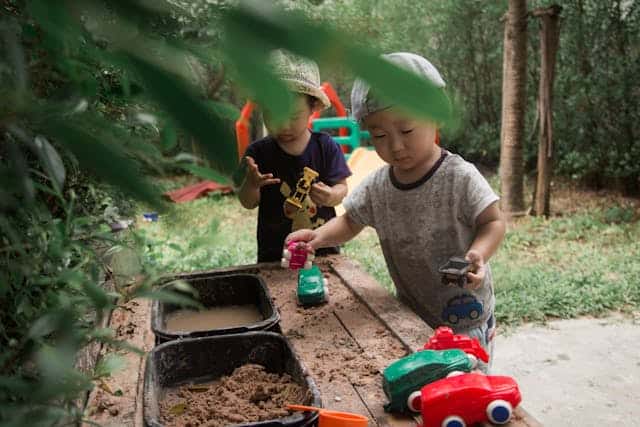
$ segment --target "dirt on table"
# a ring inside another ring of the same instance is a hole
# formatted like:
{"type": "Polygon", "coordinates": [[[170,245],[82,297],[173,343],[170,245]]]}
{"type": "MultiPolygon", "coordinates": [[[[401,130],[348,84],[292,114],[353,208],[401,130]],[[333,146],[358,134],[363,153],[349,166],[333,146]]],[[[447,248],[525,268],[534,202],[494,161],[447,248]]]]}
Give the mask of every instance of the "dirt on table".
{"type": "MultiPolygon", "coordinates": [[[[401,345],[334,275],[324,273],[329,280],[329,303],[311,307],[303,307],[298,304],[296,298],[296,275],[285,269],[261,270],[262,275],[269,286],[271,294],[281,314],[281,324],[283,332],[292,343],[296,351],[307,363],[317,383],[329,382],[346,379],[352,385],[360,385],[379,382],[381,371],[392,361],[407,354],[401,345]],[[357,337],[350,334],[357,333],[357,337]]],[[[329,270],[328,261],[318,263],[323,271],[329,270]]]]}
{"type": "Polygon", "coordinates": [[[193,385],[184,385],[174,389],[167,390],[160,404],[161,422],[167,426],[180,426],[189,427],[202,426],[213,427],[262,421],[286,417],[291,414],[286,408],[286,404],[306,404],[311,396],[287,374],[268,373],[262,365],[248,364],[238,368],[230,375],[209,383],[193,385]]]}
{"type": "Polygon", "coordinates": [[[297,273],[282,268],[263,269],[259,272],[268,286],[273,300],[280,313],[283,334],[289,339],[297,354],[303,361],[321,392],[324,405],[334,410],[356,413],[370,417],[371,425],[376,425],[372,418],[373,405],[381,409],[386,400],[382,387],[382,370],[392,362],[406,355],[406,350],[390,332],[331,271],[329,259],[316,258],[316,262],[328,280],[328,302],[317,306],[303,307],[299,305],[296,297],[297,273]]]}

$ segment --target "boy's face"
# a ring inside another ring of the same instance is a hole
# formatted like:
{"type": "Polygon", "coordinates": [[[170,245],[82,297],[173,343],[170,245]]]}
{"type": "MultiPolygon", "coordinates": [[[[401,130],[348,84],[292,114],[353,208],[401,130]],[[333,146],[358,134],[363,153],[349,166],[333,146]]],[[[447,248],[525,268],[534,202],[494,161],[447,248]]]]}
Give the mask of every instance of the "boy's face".
{"type": "Polygon", "coordinates": [[[364,119],[364,126],[370,132],[372,142],[379,156],[386,162],[396,169],[403,171],[410,171],[418,169],[428,164],[438,150],[435,141],[437,127],[435,123],[412,119],[391,108],[366,115],[364,119]]]}
{"type": "Polygon", "coordinates": [[[265,123],[270,135],[274,136],[279,143],[284,144],[294,143],[300,139],[307,131],[308,120],[313,111],[309,104],[308,98],[304,95],[297,94],[294,99],[293,111],[286,123],[276,127],[269,115],[269,112],[265,110],[264,115],[265,123]]]}

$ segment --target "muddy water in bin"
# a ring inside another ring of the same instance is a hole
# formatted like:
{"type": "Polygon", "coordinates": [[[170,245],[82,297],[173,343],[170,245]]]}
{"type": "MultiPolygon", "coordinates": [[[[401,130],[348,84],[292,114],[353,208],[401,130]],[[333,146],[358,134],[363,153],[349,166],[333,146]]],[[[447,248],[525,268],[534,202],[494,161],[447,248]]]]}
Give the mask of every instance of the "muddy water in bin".
{"type": "Polygon", "coordinates": [[[166,327],[169,332],[185,332],[227,328],[243,326],[255,323],[265,319],[264,318],[256,305],[235,305],[231,306],[223,306],[215,307],[200,311],[186,310],[179,310],[174,312],[169,315],[166,321],[166,327]]]}

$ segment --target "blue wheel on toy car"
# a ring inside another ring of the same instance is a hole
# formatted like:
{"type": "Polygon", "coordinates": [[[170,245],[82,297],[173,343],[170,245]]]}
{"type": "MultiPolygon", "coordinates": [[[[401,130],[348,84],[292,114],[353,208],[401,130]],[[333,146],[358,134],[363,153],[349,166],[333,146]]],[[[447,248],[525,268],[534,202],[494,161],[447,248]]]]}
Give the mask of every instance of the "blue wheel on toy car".
{"type": "Polygon", "coordinates": [[[508,402],[504,400],[494,400],[488,405],[486,410],[487,416],[490,422],[494,424],[506,424],[510,419],[512,415],[513,410],[512,405],[508,402]]]}
{"type": "Polygon", "coordinates": [[[450,416],[446,418],[442,421],[441,427],[466,427],[466,424],[462,418],[454,415],[455,416],[450,416]]]}

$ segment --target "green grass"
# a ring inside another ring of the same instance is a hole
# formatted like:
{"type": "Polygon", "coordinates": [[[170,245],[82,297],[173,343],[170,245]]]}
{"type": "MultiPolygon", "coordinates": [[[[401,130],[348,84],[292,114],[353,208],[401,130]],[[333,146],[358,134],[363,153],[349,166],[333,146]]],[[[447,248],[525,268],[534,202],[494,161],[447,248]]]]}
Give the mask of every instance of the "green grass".
{"type": "Polygon", "coordinates": [[[541,321],[551,318],[571,318],[583,315],[599,316],[613,310],[626,312],[638,310],[640,306],[640,263],[637,258],[640,253],[640,221],[614,223],[607,221],[609,210],[598,210],[553,219],[526,218],[510,229],[500,250],[491,263],[495,278],[498,320],[508,324],[526,321],[541,321]]]}
{"type": "MultiPolygon", "coordinates": [[[[589,207],[568,215],[549,218],[525,217],[510,225],[503,245],[491,261],[494,277],[497,303],[496,316],[503,325],[512,325],[529,321],[542,321],[554,318],[570,318],[585,315],[601,316],[611,311],[631,312],[640,310],[640,223],[637,210],[621,204],[611,207],[589,207]]],[[[171,212],[161,216],[159,223],[140,223],[149,241],[149,259],[164,271],[182,272],[253,263],[256,258],[255,233],[257,210],[249,211],[242,208],[234,196],[211,196],[187,203],[175,205],[171,212]]],[[[375,231],[367,227],[356,239],[344,245],[344,253],[356,260],[386,288],[393,293],[393,285],[387,271],[375,231]]]]}
{"type": "Polygon", "coordinates": [[[157,223],[139,223],[138,227],[142,229],[147,239],[147,259],[155,264],[160,270],[168,272],[184,272],[255,263],[257,247],[255,238],[257,219],[257,210],[250,211],[243,208],[234,196],[212,195],[186,203],[173,205],[170,211],[161,215],[157,223]]]}

